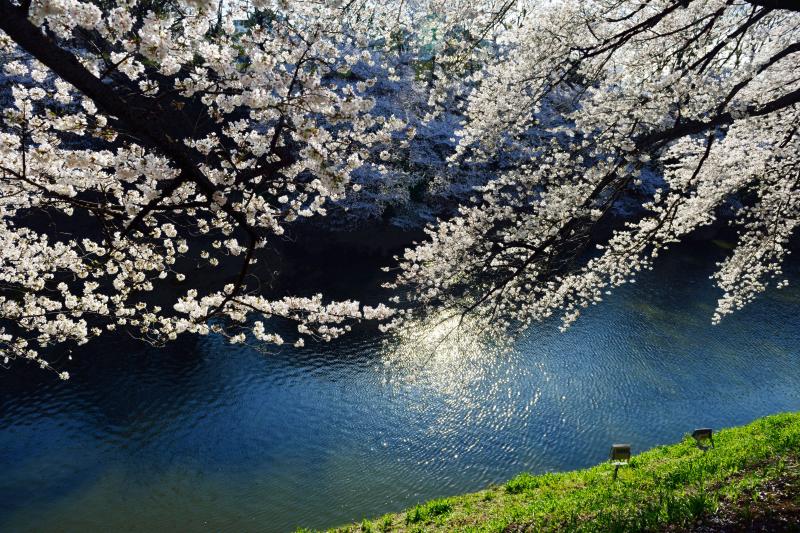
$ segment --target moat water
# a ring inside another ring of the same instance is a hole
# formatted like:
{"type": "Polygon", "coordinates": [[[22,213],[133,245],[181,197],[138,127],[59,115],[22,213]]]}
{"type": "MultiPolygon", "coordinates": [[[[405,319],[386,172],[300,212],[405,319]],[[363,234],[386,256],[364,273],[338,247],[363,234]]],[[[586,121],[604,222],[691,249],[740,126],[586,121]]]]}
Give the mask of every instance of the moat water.
{"type": "Polygon", "coordinates": [[[789,268],[790,287],[771,291],[743,311],[712,327],[710,320],[718,293],[708,278],[724,250],[705,243],[683,249],[660,260],[656,268],[587,312],[569,332],[559,334],[556,322],[537,325],[520,338],[510,353],[444,342],[432,354],[430,344],[418,338],[385,343],[375,331],[360,331],[333,343],[263,353],[252,348],[231,346],[216,338],[188,338],[161,350],[121,338],[99,341],[75,352],[67,383],[32,368],[0,372],[0,531],[289,531],[299,527],[330,527],[404,508],[427,499],[477,490],[523,471],[540,472],[581,468],[605,460],[611,442],[630,442],[635,451],[678,440],[697,426],[720,428],[744,423],[763,415],[800,408],[800,276],[796,267],[789,268]]]}

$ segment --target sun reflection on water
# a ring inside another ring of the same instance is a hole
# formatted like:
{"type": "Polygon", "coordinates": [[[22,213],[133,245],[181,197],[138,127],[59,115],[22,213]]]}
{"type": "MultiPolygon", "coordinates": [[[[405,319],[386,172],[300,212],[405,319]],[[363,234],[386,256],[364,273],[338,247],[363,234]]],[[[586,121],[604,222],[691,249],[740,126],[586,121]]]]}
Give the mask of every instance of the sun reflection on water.
{"type": "Polygon", "coordinates": [[[486,428],[487,423],[498,433],[513,425],[517,427],[526,426],[541,396],[541,390],[534,385],[532,389],[522,389],[514,384],[527,377],[532,385],[542,380],[541,367],[520,364],[520,352],[496,344],[488,336],[480,334],[478,326],[467,318],[439,315],[417,320],[384,344],[382,354],[384,377],[388,387],[395,393],[404,395],[407,399],[407,408],[425,413],[428,437],[440,440],[447,435],[461,435],[458,440],[442,451],[454,458],[467,454],[481,444],[469,438],[469,428],[486,428]]]}
{"type": "Polygon", "coordinates": [[[468,317],[446,316],[442,313],[412,321],[386,341],[383,346],[382,359],[388,382],[396,386],[405,386],[413,384],[423,384],[447,396],[460,395],[485,377],[488,362],[497,359],[501,351],[484,336],[479,335],[468,317]]]}

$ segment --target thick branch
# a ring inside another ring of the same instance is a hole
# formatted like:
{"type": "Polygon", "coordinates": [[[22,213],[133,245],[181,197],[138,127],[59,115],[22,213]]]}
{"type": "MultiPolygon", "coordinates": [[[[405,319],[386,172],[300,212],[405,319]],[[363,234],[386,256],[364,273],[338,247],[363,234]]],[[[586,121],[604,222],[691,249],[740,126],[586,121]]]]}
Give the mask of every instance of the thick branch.
{"type": "Polygon", "coordinates": [[[768,8],[787,10],[796,12],[800,12],[800,1],[796,0],[747,0],[747,2],[751,4],[768,8]]]}
{"type": "Polygon", "coordinates": [[[644,136],[638,139],[636,144],[641,150],[651,146],[672,141],[684,136],[697,134],[719,126],[730,125],[737,119],[762,116],[793,106],[800,103],[800,87],[761,106],[750,105],[744,112],[736,114],[728,112],[718,114],[707,120],[690,120],[682,122],[673,127],[644,136]]]}

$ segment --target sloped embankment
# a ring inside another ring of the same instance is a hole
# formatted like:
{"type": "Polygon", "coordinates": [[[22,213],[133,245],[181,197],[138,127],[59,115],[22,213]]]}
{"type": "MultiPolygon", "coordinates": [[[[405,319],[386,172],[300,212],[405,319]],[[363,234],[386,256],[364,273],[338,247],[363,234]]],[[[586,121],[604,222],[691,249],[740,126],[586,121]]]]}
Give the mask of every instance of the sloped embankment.
{"type": "Polygon", "coordinates": [[[588,531],[597,532],[620,531],[800,531],[800,413],[787,413],[762,418],[744,426],[721,430],[714,435],[715,447],[703,453],[688,436],[680,443],[659,447],[632,457],[629,467],[621,469],[617,481],[612,480],[613,467],[607,463],[579,471],[539,475],[521,474],[505,484],[474,493],[431,501],[402,512],[332,530],[339,532],[377,531],[508,531],[588,531]]]}

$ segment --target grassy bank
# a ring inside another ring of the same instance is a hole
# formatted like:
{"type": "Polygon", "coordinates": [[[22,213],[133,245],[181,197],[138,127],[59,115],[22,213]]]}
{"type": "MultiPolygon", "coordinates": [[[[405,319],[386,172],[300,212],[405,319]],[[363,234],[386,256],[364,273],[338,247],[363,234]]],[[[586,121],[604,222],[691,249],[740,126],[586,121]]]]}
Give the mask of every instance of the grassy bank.
{"type": "Polygon", "coordinates": [[[381,531],[620,531],[699,529],[705,531],[733,531],[761,525],[768,530],[800,531],[800,462],[800,413],[788,413],[763,418],[745,426],[721,430],[714,437],[716,447],[704,454],[689,436],[677,444],[659,447],[632,457],[629,467],[621,469],[618,480],[612,481],[613,467],[607,463],[583,470],[563,473],[538,475],[521,474],[505,484],[470,494],[430,501],[405,511],[333,530],[338,532],[381,531]]]}

